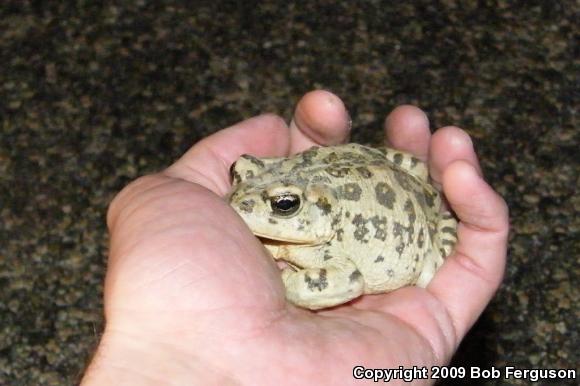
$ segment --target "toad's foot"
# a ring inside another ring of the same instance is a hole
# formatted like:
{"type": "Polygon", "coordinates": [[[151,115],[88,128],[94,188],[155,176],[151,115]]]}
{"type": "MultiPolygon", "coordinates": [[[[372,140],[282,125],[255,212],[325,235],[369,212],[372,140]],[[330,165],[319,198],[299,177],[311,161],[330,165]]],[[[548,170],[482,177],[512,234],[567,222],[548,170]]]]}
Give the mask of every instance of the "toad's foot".
{"type": "Polygon", "coordinates": [[[286,288],[286,296],[289,301],[296,305],[314,310],[333,306],[347,302],[363,294],[364,290],[364,280],[359,270],[351,263],[345,265],[335,266],[330,265],[324,268],[315,268],[303,269],[296,271],[290,268],[283,269],[282,278],[286,288]]]}

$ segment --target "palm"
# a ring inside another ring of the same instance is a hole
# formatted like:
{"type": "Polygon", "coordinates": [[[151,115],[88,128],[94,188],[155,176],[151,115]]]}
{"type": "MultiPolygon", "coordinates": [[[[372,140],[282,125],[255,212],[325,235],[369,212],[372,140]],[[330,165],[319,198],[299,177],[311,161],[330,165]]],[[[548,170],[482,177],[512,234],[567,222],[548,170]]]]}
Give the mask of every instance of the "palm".
{"type": "MultiPolygon", "coordinates": [[[[164,341],[183,346],[191,335],[191,348],[198,347],[196,331],[216,331],[204,337],[204,342],[220,345],[251,341],[256,343],[255,347],[245,347],[243,352],[254,351],[255,355],[232,358],[237,364],[249,359],[255,363],[256,356],[268,360],[260,365],[266,367],[274,356],[279,363],[292,363],[306,373],[319,371],[322,363],[343,369],[348,373],[334,373],[344,380],[355,365],[378,366],[440,362],[446,358],[434,358],[429,342],[440,332],[431,329],[442,315],[433,315],[444,307],[434,307],[433,300],[423,289],[409,288],[394,294],[369,297],[328,311],[314,313],[289,306],[284,299],[284,289],[276,266],[232,209],[216,194],[199,185],[162,176],[154,176],[143,182],[137,193],[129,195],[133,205],[114,222],[135,224],[130,233],[135,239],[124,235],[121,246],[113,237],[113,257],[117,250],[127,251],[126,245],[134,245],[123,257],[123,263],[132,267],[108,282],[109,290],[116,294],[107,304],[109,314],[121,309],[131,309],[134,316],[133,326],[143,326],[141,320],[155,319],[155,330],[165,331],[164,341]]],[[[220,360],[211,356],[204,359],[211,362],[220,360]]]]}

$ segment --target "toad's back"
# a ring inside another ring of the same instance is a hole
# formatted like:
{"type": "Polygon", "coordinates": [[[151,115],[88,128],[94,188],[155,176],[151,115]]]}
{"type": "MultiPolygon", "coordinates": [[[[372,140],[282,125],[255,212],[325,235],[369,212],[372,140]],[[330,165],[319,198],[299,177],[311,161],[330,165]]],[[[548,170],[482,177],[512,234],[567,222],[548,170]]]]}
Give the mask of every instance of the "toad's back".
{"type": "Polygon", "coordinates": [[[268,247],[275,258],[284,259],[292,265],[293,271],[283,273],[290,300],[300,305],[311,308],[325,307],[352,299],[354,294],[385,292],[410,284],[426,285],[451,249],[455,241],[456,222],[448,212],[440,213],[441,201],[439,193],[429,182],[426,165],[409,154],[389,149],[376,149],[354,144],[310,149],[291,158],[267,159],[246,158],[247,162],[234,166],[234,190],[231,201],[256,235],[278,241],[268,247]],[[297,197],[301,205],[290,215],[276,210],[274,202],[281,198],[297,197]],[[329,301],[320,300],[325,292],[330,292],[329,301]],[[336,282],[331,283],[330,272],[336,282]]]}

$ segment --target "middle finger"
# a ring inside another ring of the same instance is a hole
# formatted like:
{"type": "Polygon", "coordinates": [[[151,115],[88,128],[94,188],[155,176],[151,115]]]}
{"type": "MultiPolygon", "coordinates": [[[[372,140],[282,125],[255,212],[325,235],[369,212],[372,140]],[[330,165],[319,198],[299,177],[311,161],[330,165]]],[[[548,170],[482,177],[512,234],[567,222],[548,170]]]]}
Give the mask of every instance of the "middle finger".
{"type": "Polygon", "coordinates": [[[290,153],[292,154],[303,151],[313,146],[319,146],[336,145],[348,141],[350,130],[350,119],[343,102],[339,97],[325,90],[315,90],[304,95],[297,105],[290,127],[290,153]]]}

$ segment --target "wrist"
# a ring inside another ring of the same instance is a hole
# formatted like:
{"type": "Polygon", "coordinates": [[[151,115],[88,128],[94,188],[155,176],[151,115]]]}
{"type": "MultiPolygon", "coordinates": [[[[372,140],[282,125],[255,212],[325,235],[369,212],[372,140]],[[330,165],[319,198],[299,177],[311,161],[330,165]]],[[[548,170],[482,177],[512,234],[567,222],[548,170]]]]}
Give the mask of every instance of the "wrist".
{"type": "Polygon", "coordinates": [[[151,385],[212,383],[218,381],[221,377],[196,357],[191,354],[191,348],[186,352],[165,343],[152,340],[146,337],[129,335],[124,333],[105,331],[97,349],[82,379],[81,386],[112,385],[151,385]]]}

